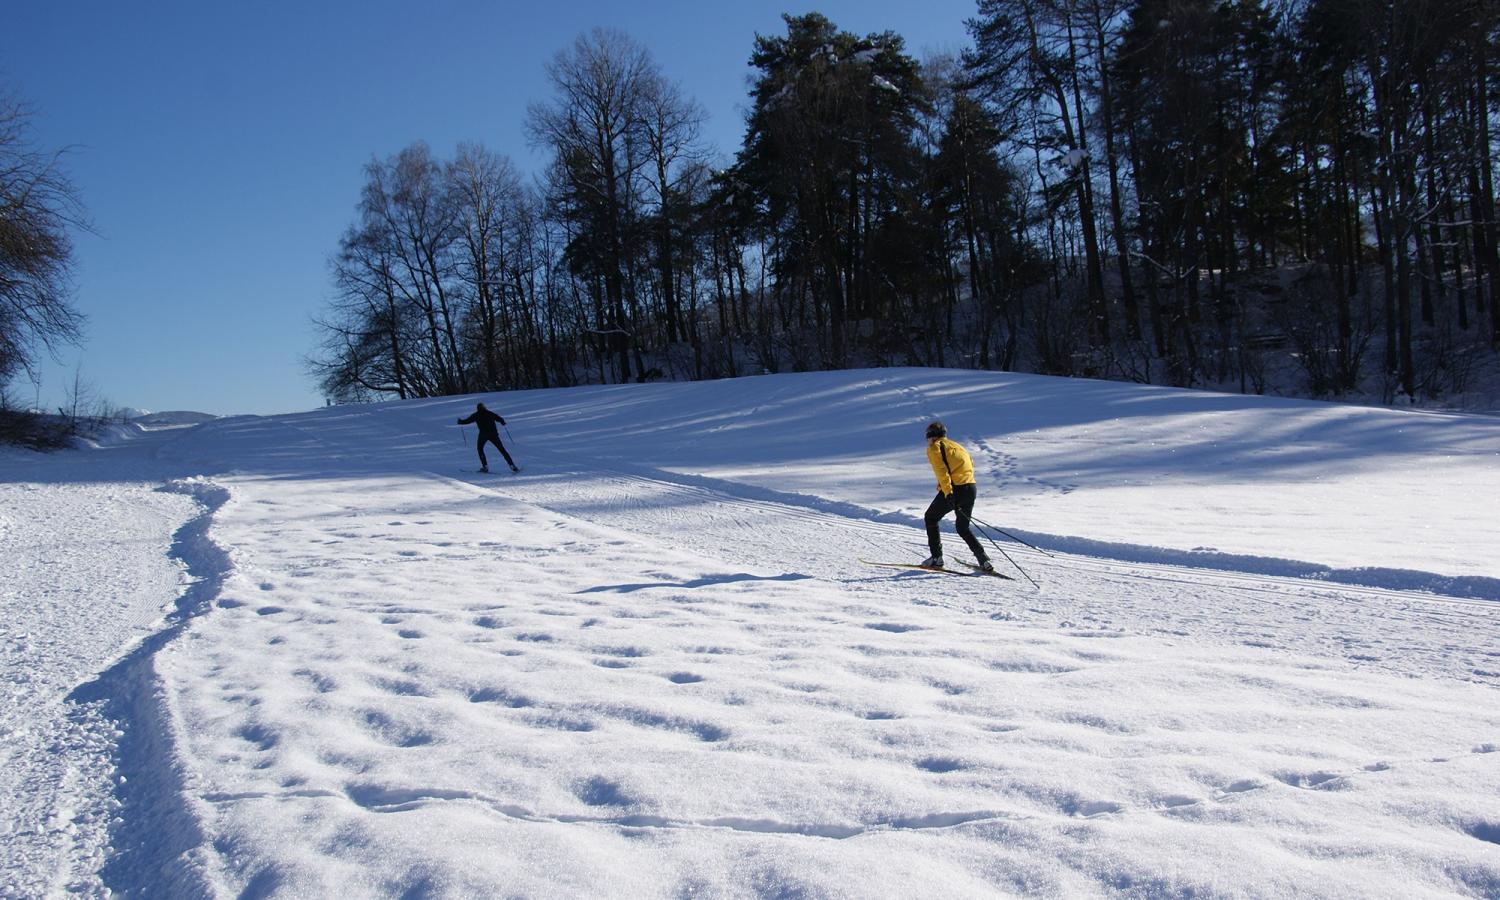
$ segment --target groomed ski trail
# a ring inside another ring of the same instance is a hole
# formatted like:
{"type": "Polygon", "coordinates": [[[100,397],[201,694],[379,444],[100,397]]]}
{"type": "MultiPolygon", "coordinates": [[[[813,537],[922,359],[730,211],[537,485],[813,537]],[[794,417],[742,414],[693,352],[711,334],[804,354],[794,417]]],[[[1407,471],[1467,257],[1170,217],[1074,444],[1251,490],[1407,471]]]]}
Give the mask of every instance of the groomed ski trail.
{"type": "MultiPolygon", "coordinates": [[[[1129,563],[1054,551],[1051,558],[1014,544],[1002,543],[1043,583],[1042,593],[1006,598],[1007,617],[1069,632],[1153,634],[1332,656],[1358,666],[1382,666],[1381,649],[1393,624],[1406,623],[1434,636],[1425,647],[1407,647],[1396,669],[1404,672],[1413,651],[1429,666],[1424,672],[1488,683],[1500,683],[1500,651],[1482,637],[1500,626],[1500,603],[1170,564],[1129,563]]],[[[857,593],[870,579],[866,568],[853,561],[877,552],[884,557],[906,545],[916,561],[927,554],[919,519],[905,525],[868,517],[868,511],[847,504],[778,493],[727,481],[589,462],[567,470],[532,476],[533,482],[475,482],[478,487],[601,524],[680,545],[710,558],[734,558],[753,568],[772,570],[786,567],[843,583],[857,593]]],[[[994,613],[996,584],[971,584],[945,578],[940,602],[969,602],[988,613],[994,613]]],[[[914,604],[935,599],[913,595],[914,604]]],[[[945,528],[945,541],[958,540],[945,528]]]]}

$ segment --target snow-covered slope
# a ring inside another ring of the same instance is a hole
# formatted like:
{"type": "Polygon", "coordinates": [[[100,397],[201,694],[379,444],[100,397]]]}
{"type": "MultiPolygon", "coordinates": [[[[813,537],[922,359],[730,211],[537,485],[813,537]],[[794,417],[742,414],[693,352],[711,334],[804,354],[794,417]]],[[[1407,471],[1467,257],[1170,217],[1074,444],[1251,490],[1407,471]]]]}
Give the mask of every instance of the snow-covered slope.
{"type": "MultiPolygon", "coordinates": [[[[1500,559],[1492,552],[1497,522],[1488,497],[1500,496],[1500,418],[1393,410],[1082,380],[968,371],[892,369],[757,377],[715,382],[614,386],[514,393],[489,399],[518,423],[518,453],[555,471],[565,467],[660,472],[701,487],[730,482],[736,491],[879,521],[917,524],[933,492],[921,434],[927,420],[942,419],[974,455],[981,496],[977,515],[1044,546],[1113,558],[1329,578],[1376,586],[1430,588],[1500,600],[1500,559]]],[[[188,456],[221,464],[290,468],[334,465],[349,472],[431,470],[461,475],[472,460],[451,418],[472,411],[472,399],[449,399],[323,410],[273,419],[233,418],[195,435],[188,456]],[[233,436],[236,460],[218,460],[220,436],[233,436]]]]}
{"type": "MultiPolygon", "coordinates": [[[[50,795],[94,824],[64,836],[43,826],[8,837],[29,852],[4,872],[7,885],[251,895],[989,896],[1000,894],[1485,896],[1500,893],[1500,574],[1488,501],[1500,488],[1500,421],[992,373],[903,369],[528,392],[226,419],[112,448],[3,464],[5,510],[21,499],[88,527],[86,506],[108,511],[160,496],[172,553],[142,538],[131,553],[103,540],[100,552],[189,570],[176,615],[128,653],[118,646],[32,692],[51,702],[7,713],[0,726],[70,746],[66,722],[119,726],[116,781],[107,795],[97,774],[50,795]],[[980,517],[1050,554],[996,539],[1041,587],[1027,582],[879,569],[858,562],[924,557],[920,515],[934,492],[921,427],[938,417],[975,456],[980,517]],[[474,430],[454,424],[479,398],[506,417],[520,475],[475,475],[474,430]]],[[[30,640],[65,641],[85,627],[23,581],[5,603],[30,640]]],[[[0,548],[52,566],[16,519],[0,548]]],[[[38,806],[36,788],[5,786],[2,812],[38,806]]],[[[109,572],[83,569],[79,592],[112,590],[109,572]]],[[[30,664],[19,651],[5,658],[8,678],[30,664]]]]}

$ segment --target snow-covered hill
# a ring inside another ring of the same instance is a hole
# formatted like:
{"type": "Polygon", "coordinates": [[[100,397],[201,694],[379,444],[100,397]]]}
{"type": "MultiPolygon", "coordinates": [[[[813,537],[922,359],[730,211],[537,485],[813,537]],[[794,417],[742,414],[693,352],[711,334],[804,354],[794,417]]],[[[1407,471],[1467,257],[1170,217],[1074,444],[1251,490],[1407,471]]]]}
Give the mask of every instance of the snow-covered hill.
{"type": "Polygon", "coordinates": [[[0,462],[0,577],[6,579],[3,672],[15,700],[0,717],[8,757],[0,771],[4,893],[103,892],[269,896],[693,896],[1294,895],[1428,896],[1500,894],[1500,569],[1491,499],[1500,492],[1500,421],[994,373],[899,369],[529,392],[221,419],[93,450],[0,462]],[[1012,581],[874,568],[859,558],[913,562],[926,554],[920,518],[934,491],[921,429],[935,417],[974,455],[981,518],[1014,561],[1012,581]],[[473,428],[454,424],[480,399],[505,416],[520,475],[476,475],[473,428]]]}

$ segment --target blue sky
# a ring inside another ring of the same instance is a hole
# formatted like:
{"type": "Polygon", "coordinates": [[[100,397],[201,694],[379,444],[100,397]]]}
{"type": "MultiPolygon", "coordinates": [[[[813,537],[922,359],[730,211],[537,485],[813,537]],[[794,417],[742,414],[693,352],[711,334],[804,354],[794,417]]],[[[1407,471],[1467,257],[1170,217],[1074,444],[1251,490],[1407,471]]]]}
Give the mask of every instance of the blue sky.
{"type": "Polygon", "coordinates": [[[317,340],[310,322],[330,296],[327,260],[353,216],[365,162],[421,139],[446,158],[460,141],[477,141],[511,157],[524,172],[538,171],[543,158],[525,144],[526,104],[550,98],[543,64],[581,32],[597,25],[621,29],[641,43],[709,114],[705,137],[726,157],[741,138],[753,35],[784,32],[780,13],[822,12],[847,32],[896,31],[919,58],[928,51],[957,51],[968,43],[963,21],[974,14],[974,0],[842,0],[803,7],[763,3],[514,3],[444,0],[425,2],[95,2],[9,4],[0,34],[0,83],[34,107],[33,134],[41,148],[73,147],[65,163],[99,233],[77,235],[76,307],[89,317],[86,345],[46,364],[39,393],[26,381],[14,385],[19,399],[57,405],[76,372],[112,403],[154,410],[191,409],[224,414],[287,412],[324,402],[300,362],[317,340]]]}

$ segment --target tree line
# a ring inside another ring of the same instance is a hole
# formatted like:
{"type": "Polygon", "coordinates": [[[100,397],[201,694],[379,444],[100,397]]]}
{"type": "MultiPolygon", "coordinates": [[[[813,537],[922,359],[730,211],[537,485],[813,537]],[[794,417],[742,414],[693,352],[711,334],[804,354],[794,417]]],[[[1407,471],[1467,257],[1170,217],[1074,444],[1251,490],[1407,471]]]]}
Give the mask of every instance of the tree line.
{"type": "Polygon", "coordinates": [[[19,444],[43,450],[66,446],[75,435],[96,428],[115,412],[76,372],[65,401],[55,416],[38,415],[11,392],[12,383],[24,376],[37,384],[39,355],[81,341],[85,319],[74,306],[71,294],[74,253],[71,235],[74,230],[89,231],[90,223],[80,199],[61,163],[67,151],[38,148],[31,131],[32,108],[0,84],[0,443],[19,444]]]}
{"type": "Polygon", "coordinates": [[[368,164],[357,212],[332,261],[337,298],[319,319],[324,340],[308,362],[329,398],[345,400],[857,366],[930,365],[993,368],[1266,391],[1288,369],[1311,395],[1439,396],[1465,392],[1500,349],[1500,251],[1493,182],[1500,6],[1487,0],[981,0],[967,26],[973,45],[958,58],[914,59],[897,33],[849,34],[818,13],[784,17],[785,32],[754,37],[744,142],[731,159],[716,159],[699,140],[705,111],[628,35],[596,28],[556,54],[547,70],[553,94],[530,107],[524,128],[550,162],[531,178],[485,147],[465,145],[443,160],[421,142],[368,164]]]}

